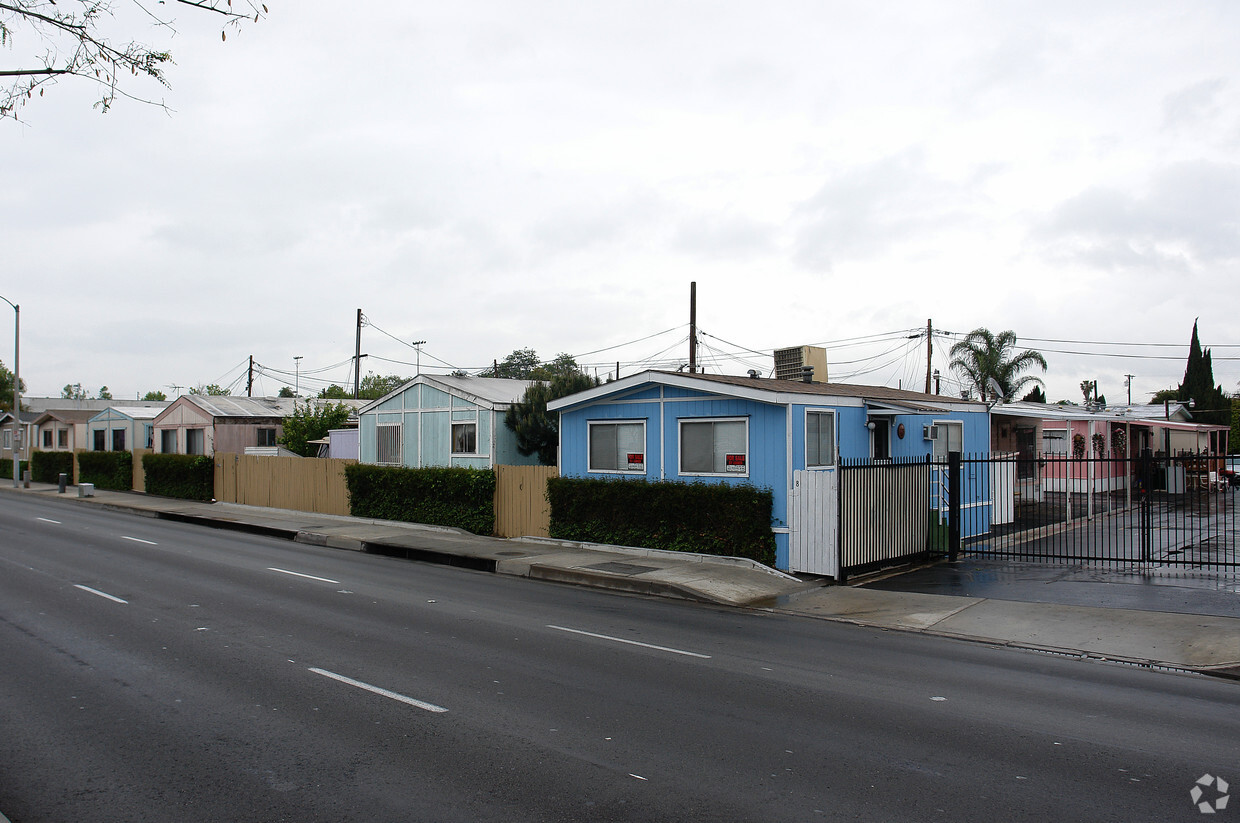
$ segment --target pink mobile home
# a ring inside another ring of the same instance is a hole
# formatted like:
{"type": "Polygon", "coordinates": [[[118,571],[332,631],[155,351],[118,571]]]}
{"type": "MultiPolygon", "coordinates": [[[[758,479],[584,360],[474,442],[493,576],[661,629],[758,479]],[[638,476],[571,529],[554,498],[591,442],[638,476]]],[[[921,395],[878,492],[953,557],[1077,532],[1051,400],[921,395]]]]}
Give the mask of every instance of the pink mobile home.
{"type": "MultiPolygon", "coordinates": [[[[1020,402],[996,405],[992,410],[992,453],[1010,453],[1018,457],[1023,493],[1039,498],[1043,491],[1120,491],[1131,488],[1135,463],[1130,460],[1149,451],[1156,459],[1191,454],[1208,458],[1227,454],[1229,427],[1191,422],[1190,410],[1183,404],[1099,407],[1063,406],[1020,402]]],[[[1157,482],[1172,491],[1184,486],[1183,476],[1174,475],[1177,469],[1160,465],[1160,470],[1170,473],[1157,482]]],[[[1219,460],[1205,460],[1209,471],[1217,472],[1219,460]]]]}

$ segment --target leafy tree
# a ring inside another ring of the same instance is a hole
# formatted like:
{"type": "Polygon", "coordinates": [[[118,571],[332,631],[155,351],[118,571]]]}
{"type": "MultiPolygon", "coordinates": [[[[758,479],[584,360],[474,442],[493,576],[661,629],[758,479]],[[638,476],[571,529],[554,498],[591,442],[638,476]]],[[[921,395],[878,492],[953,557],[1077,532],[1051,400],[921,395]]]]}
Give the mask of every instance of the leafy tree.
{"type": "Polygon", "coordinates": [[[1179,402],[1179,390],[1176,388],[1166,388],[1158,391],[1154,393],[1150,402],[1151,405],[1158,404],[1162,404],[1165,402],[1179,402]]]}
{"type": "Polygon", "coordinates": [[[536,454],[543,465],[556,465],[558,456],[559,428],[558,415],[548,415],[547,404],[551,401],[598,385],[598,380],[576,371],[567,374],[556,375],[546,382],[538,381],[529,386],[520,401],[509,407],[505,415],[505,425],[515,433],[518,449],[522,455],[536,454]]]}
{"type": "Polygon", "coordinates": [[[1231,420],[1230,422],[1231,428],[1229,435],[1228,448],[1229,453],[1235,453],[1240,452],[1240,399],[1232,399],[1230,408],[1231,420]]]}
{"type": "Polygon", "coordinates": [[[87,396],[80,383],[66,384],[62,390],[62,399],[69,399],[78,400],[87,399],[87,396]]]}
{"type": "Polygon", "coordinates": [[[1047,404],[1047,397],[1040,387],[1034,386],[1035,387],[1022,398],[1022,401],[1047,404]]]}
{"type": "MultiPolygon", "coordinates": [[[[0,410],[12,410],[14,373],[6,367],[0,361],[0,410]]],[[[24,394],[26,390],[25,380],[20,382],[20,392],[24,394]]]]}
{"type": "Polygon", "coordinates": [[[482,372],[481,376],[515,379],[549,381],[558,376],[565,376],[581,372],[578,364],[570,354],[560,353],[552,360],[545,363],[541,361],[535,350],[528,348],[515,350],[488,370],[482,372]]]}
{"type": "Polygon", "coordinates": [[[339,400],[352,398],[352,393],[338,385],[332,384],[319,392],[318,397],[321,399],[337,399],[339,400]]]}
{"type": "Polygon", "coordinates": [[[165,401],[167,398],[166,394],[158,390],[153,391],[148,391],[141,399],[144,401],[165,401]]]}
{"type": "Polygon", "coordinates": [[[531,379],[532,374],[541,364],[538,355],[532,348],[514,350],[502,360],[497,362],[490,370],[483,372],[483,376],[514,379],[531,379]]]}
{"type": "Polygon", "coordinates": [[[309,441],[321,439],[326,436],[331,429],[343,427],[349,418],[350,408],[343,403],[329,404],[316,404],[307,402],[295,404],[294,412],[283,419],[282,432],[279,443],[290,450],[304,457],[313,457],[317,452],[317,446],[309,445],[309,441]]]}
{"type": "MultiPolygon", "coordinates": [[[[6,0],[0,6],[0,43],[20,49],[14,67],[0,71],[0,76],[12,78],[10,87],[0,89],[0,117],[17,118],[16,109],[61,79],[73,77],[94,85],[100,97],[94,106],[105,113],[119,96],[167,107],[121,89],[121,80],[141,76],[169,88],[163,65],[172,63],[171,53],[136,42],[117,42],[104,32],[113,13],[110,4],[104,0],[6,0]]],[[[259,20],[267,11],[266,6],[247,0],[248,12],[233,11],[232,0],[168,0],[192,8],[221,15],[224,27],[239,28],[244,20],[259,20]]],[[[174,21],[162,11],[166,0],[133,0],[144,20],[154,23],[152,28],[174,36],[174,21]]]]}
{"type": "Polygon", "coordinates": [[[1209,349],[1202,349],[1199,340],[1197,322],[1194,323],[1184,378],[1177,391],[1177,399],[1184,402],[1193,401],[1195,405],[1192,411],[1193,418],[1200,422],[1224,425],[1230,425],[1230,399],[1224,392],[1221,386],[1215,385],[1212,367],[1212,359],[1209,349]]]}
{"type": "Polygon", "coordinates": [[[284,385],[279,391],[277,396],[281,398],[291,398],[295,397],[293,389],[284,385]]]}
{"type": "Polygon", "coordinates": [[[394,375],[381,376],[369,371],[366,376],[360,381],[359,390],[359,398],[372,400],[381,398],[404,385],[409,379],[394,375]]]}
{"type": "Polygon", "coordinates": [[[1029,385],[1043,385],[1039,377],[1020,374],[1036,366],[1046,371],[1047,363],[1043,355],[1034,350],[1015,351],[1016,335],[1010,329],[995,335],[985,328],[979,328],[972,331],[950,349],[950,367],[963,377],[965,385],[977,390],[983,399],[993,393],[988,383],[992,379],[998,383],[1003,400],[1007,400],[1029,385]]]}
{"type": "Polygon", "coordinates": [[[103,400],[114,400],[113,396],[108,387],[106,385],[101,387],[98,393],[97,398],[103,400]]]}
{"type": "Polygon", "coordinates": [[[216,384],[211,384],[203,385],[201,384],[188,390],[191,395],[206,396],[228,396],[228,391],[216,384]]]}

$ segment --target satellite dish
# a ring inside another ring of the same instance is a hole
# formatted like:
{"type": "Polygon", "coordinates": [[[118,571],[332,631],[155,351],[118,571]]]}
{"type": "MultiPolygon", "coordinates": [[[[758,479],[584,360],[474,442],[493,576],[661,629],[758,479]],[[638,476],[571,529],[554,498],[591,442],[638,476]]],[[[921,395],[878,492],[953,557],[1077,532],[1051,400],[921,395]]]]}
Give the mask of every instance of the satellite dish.
{"type": "Polygon", "coordinates": [[[1000,400],[1004,399],[1004,393],[1001,386],[995,378],[989,377],[987,380],[987,385],[991,392],[994,394],[995,398],[1000,400]]]}

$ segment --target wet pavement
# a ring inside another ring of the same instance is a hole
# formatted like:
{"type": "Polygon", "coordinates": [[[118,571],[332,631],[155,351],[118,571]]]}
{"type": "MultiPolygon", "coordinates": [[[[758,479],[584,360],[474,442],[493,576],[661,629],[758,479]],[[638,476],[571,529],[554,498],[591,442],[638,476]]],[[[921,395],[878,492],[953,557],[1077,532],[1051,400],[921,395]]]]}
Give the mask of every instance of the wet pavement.
{"type": "Polygon", "coordinates": [[[953,563],[943,562],[861,584],[861,588],[884,591],[995,599],[1022,602],[1137,610],[1240,618],[1240,574],[1208,573],[1185,570],[1160,570],[1145,572],[1130,568],[1117,569],[966,559],[953,563]]]}

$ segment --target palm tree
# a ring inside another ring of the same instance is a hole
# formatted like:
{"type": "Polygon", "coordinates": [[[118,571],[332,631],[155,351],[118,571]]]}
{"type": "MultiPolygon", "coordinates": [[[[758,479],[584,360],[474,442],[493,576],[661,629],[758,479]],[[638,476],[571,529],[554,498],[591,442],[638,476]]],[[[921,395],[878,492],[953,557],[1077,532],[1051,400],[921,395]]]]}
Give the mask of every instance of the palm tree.
{"type": "Polygon", "coordinates": [[[1017,392],[1030,385],[1045,385],[1037,376],[1020,374],[1038,365],[1044,373],[1048,365],[1043,355],[1034,350],[1014,351],[1017,338],[1013,331],[1007,330],[995,335],[985,328],[979,328],[972,331],[950,349],[950,367],[961,375],[970,389],[975,388],[983,399],[994,392],[991,381],[997,383],[1002,400],[1009,401],[1017,392]]]}

